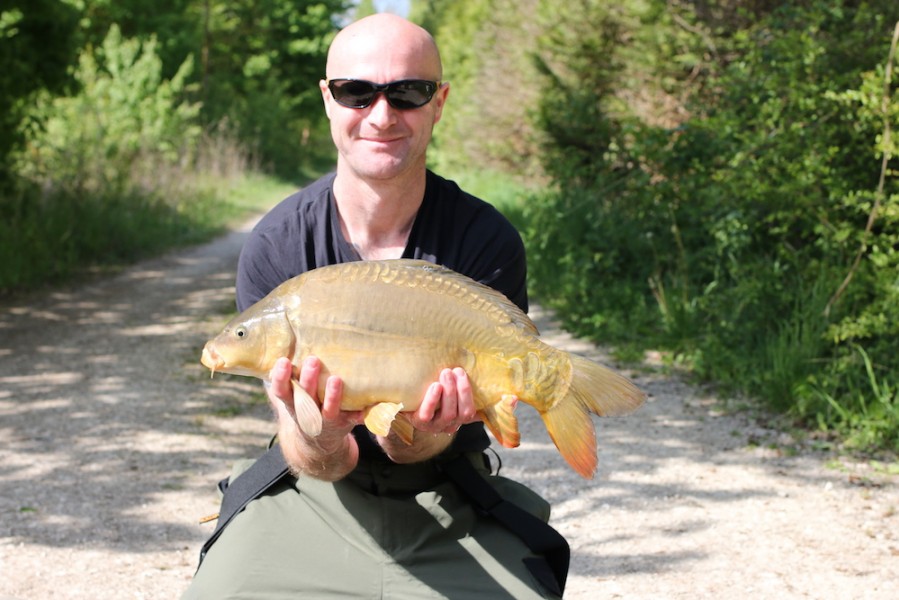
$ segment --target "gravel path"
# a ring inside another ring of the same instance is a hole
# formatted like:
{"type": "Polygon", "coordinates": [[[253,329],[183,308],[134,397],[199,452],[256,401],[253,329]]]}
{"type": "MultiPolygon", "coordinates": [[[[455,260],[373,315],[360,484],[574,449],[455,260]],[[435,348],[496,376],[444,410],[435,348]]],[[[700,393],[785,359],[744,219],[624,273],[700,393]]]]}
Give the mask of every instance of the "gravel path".
{"type": "MultiPolygon", "coordinates": [[[[198,518],[218,510],[214,485],[237,459],[258,455],[274,429],[257,381],[217,376],[212,382],[197,361],[202,343],[224,322],[233,302],[233,272],[245,229],[205,246],[143,263],[111,278],[10,303],[0,307],[0,599],[174,599],[185,589],[195,568],[198,548],[213,525],[199,525],[198,518]]],[[[523,445],[515,450],[500,449],[504,474],[527,482],[554,503],[553,524],[569,539],[573,553],[567,598],[899,598],[899,478],[874,467],[817,453],[757,424],[746,415],[721,412],[717,399],[649,365],[633,377],[651,396],[645,407],[634,416],[598,421],[601,465],[596,479],[587,483],[565,467],[531,408],[520,408],[523,445]]],[[[561,332],[538,308],[533,315],[549,343],[605,361],[600,350],[561,332]]]]}

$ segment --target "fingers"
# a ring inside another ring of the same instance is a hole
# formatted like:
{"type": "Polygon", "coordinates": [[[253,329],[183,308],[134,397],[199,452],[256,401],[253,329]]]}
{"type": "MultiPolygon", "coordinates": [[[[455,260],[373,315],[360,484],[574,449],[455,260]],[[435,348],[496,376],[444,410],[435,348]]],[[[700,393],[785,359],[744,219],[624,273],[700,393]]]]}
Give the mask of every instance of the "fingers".
{"type": "Polygon", "coordinates": [[[344,388],[343,381],[337,376],[331,375],[326,380],[323,393],[323,397],[319,398],[318,387],[323,368],[321,361],[317,357],[311,356],[304,360],[300,373],[298,381],[301,387],[320,404],[324,428],[333,428],[339,430],[350,428],[361,421],[361,412],[355,411],[344,411],[341,406],[344,388]]]}
{"type": "Polygon", "coordinates": [[[290,381],[292,374],[292,364],[288,358],[282,357],[277,360],[269,375],[270,382],[269,389],[269,394],[285,402],[292,400],[292,387],[290,381]]]}
{"type": "Polygon", "coordinates": [[[441,382],[445,389],[444,402],[450,397],[451,403],[441,405],[441,413],[449,422],[444,429],[444,433],[455,433],[462,425],[476,420],[477,413],[470,381],[464,369],[458,367],[451,370],[445,382],[441,382]],[[445,393],[449,388],[453,389],[451,393],[445,393]]]}
{"type": "Polygon", "coordinates": [[[464,424],[470,423],[479,419],[474,399],[472,386],[467,374],[464,369],[456,367],[453,371],[458,396],[457,411],[459,420],[464,424]]]}
{"type": "MultiPolygon", "coordinates": [[[[472,385],[464,369],[458,367],[453,369],[443,369],[438,376],[438,380],[429,386],[419,407],[412,417],[414,426],[418,429],[432,433],[455,433],[463,425],[478,420],[477,408],[474,401],[472,385]]],[[[324,384],[323,397],[319,398],[319,381],[322,375],[323,366],[318,358],[310,356],[303,361],[297,377],[297,384],[320,404],[323,420],[339,428],[361,421],[361,411],[349,412],[341,410],[344,388],[342,380],[335,376],[329,376],[324,384]]],[[[293,366],[288,358],[279,358],[270,372],[270,383],[269,394],[272,399],[277,399],[282,406],[275,406],[279,413],[285,412],[293,416],[293,392],[290,379],[293,375],[293,366]]]]}
{"type": "Polygon", "coordinates": [[[447,421],[447,427],[453,426],[458,414],[458,392],[455,375],[453,371],[449,369],[445,369],[440,373],[439,380],[443,390],[438,417],[438,421],[447,421]]]}
{"type": "Polygon", "coordinates": [[[462,425],[477,420],[477,410],[474,402],[473,393],[470,381],[463,368],[443,369],[438,377],[438,382],[433,383],[427,390],[424,399],[413,417],[413,422],[417,429],[433,433],[455,433],[462,425]]]}
{"type": "Polygon", "coordinates": [[[428,388],[424,398],[416,414],[418,419],[426,423],[431,421],[434,417],[440,405],[441,398],[443,393],[443,388],[440,382],[434,382],[428,388]]]}
{"type": "Polygon", "coordinates": [[[322,404],[322,415],[324,419],[335,419],[340,415],[341,409],[340,404],[343,394],[343,381],[338,377],[334,376],[330,376],[326,382],[324,397],[322,404]]]}
{"type": "MultiPolygon", "coordinates": [[[[289,358],[283,357],[278,359],[269,374],[270,384],[270,392],[279,399],[288,403],[292,403],[293,395],[291,380],[293,376],[293,366],[289,358]]],[[[318,401],[318,383],[322,368],[321,362],[317,357],[311,356],[306,358],[301,366],[297,380],[300,386],[312,397],[318,401]]]]}
{"type": "Polygon", "coordinates": [[[321,372],[322,365],[320,360],[313,356],[309,356],[304,360],[299,373],[298,382],[301,387],[313,398],[318,400],[318,383],[321,372]]]}

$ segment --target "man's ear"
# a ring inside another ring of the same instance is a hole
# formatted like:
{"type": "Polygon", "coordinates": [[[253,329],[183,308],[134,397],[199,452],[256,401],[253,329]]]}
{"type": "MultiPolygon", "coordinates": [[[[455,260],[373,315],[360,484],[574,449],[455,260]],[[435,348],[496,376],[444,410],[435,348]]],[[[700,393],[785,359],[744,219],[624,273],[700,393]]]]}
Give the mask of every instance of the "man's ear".
{"type": "Polygon", "coordinates": [[[319,85],[322,95],[323,102],[326,114],[329,120],[331,118],[330,114],[331,102],[333,99],[331,95],[330,91],[328,87],[327,80],[321,79],[319,85]]]}
{"type": "Polygon", "coordinates": [[[450,85],[447,81],[440,86],[435,94],[434,102],[436,103],[436,108],[434,121],[435,125],[442,117],[443,109],[449,94],[450,85]]]}

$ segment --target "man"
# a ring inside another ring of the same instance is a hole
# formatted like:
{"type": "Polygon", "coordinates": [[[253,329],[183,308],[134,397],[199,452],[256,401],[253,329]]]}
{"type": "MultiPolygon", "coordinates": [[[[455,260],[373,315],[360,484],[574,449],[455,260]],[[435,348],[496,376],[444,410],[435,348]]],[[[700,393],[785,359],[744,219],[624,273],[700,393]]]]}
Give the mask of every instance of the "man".
{"type": "MultiPolygon", "coordinates": [[[[567,547],[547,549],[559,536],[531,514],[548,519],[548,504],[530,490],[505,478],[489,475],[483,452],[490,443],[476,412],[466,372],[448,364],[411,418],[418,432],[409,446],[393,435],[374,436],[361,426],[361,413],[339,411],[342,383],[338,374],[328,378],[321,404],[324,428],[314,439],[300,429],[294,414],[291,376],[315,398],[322,365],[314,356],[296,368],[284,357],[273,368],[267,390],[277,419],[279,448],[268,454],[285,463],[291,475],[279,478],[235,515],[207,551],[186,598],[558,598],[567,568],[567,547]],[[535,530],[551,535],[534,541],[535,530]]],[[[525,253],[518,233],[497,211],[426,169],[426,150],[449,93],[434,40],[426,31],[400,17],[379,13],[346,27],[335,37],[328,54],[326,77],[320,86],[338,156],[336,174],[325,177],[281,203],[258,224],[242,252],[237,277],[237,305],[243,311],[289,277],[317,267],[354,260],[416,258],[442,264],[500,290],[526,311],[527,306],[525,253]]],[[[233,489],[242,480],[232,473],[233,489]]]]}

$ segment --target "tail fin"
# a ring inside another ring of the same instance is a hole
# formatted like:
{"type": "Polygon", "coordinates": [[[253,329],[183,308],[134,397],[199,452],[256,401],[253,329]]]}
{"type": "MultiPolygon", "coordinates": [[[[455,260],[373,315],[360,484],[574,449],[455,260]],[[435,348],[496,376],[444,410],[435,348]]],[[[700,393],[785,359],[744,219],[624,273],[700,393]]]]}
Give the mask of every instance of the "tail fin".
{"type": "Polygon", "coordinates": [[[627,378],[611,369],[578,355],[570,355],[573,369],[572,382],[569,393],[578,397],[590,411],[600,416],[620,416],[632,412],[642,406],[646,395],[627,378]]]}
{"type": "Polygon", "coordinates": [[[614,371],[580,356],[571,355],[573,371],[572,382],[567,395],[554,406],[541,415],[547,430],[562,456],[576,472],[586,479],[592,479],[597,468],[596,436],[590,413],[602,416],[616,416],[628,413],[642,405],[645,396],[632,382],[614,371]]]}

